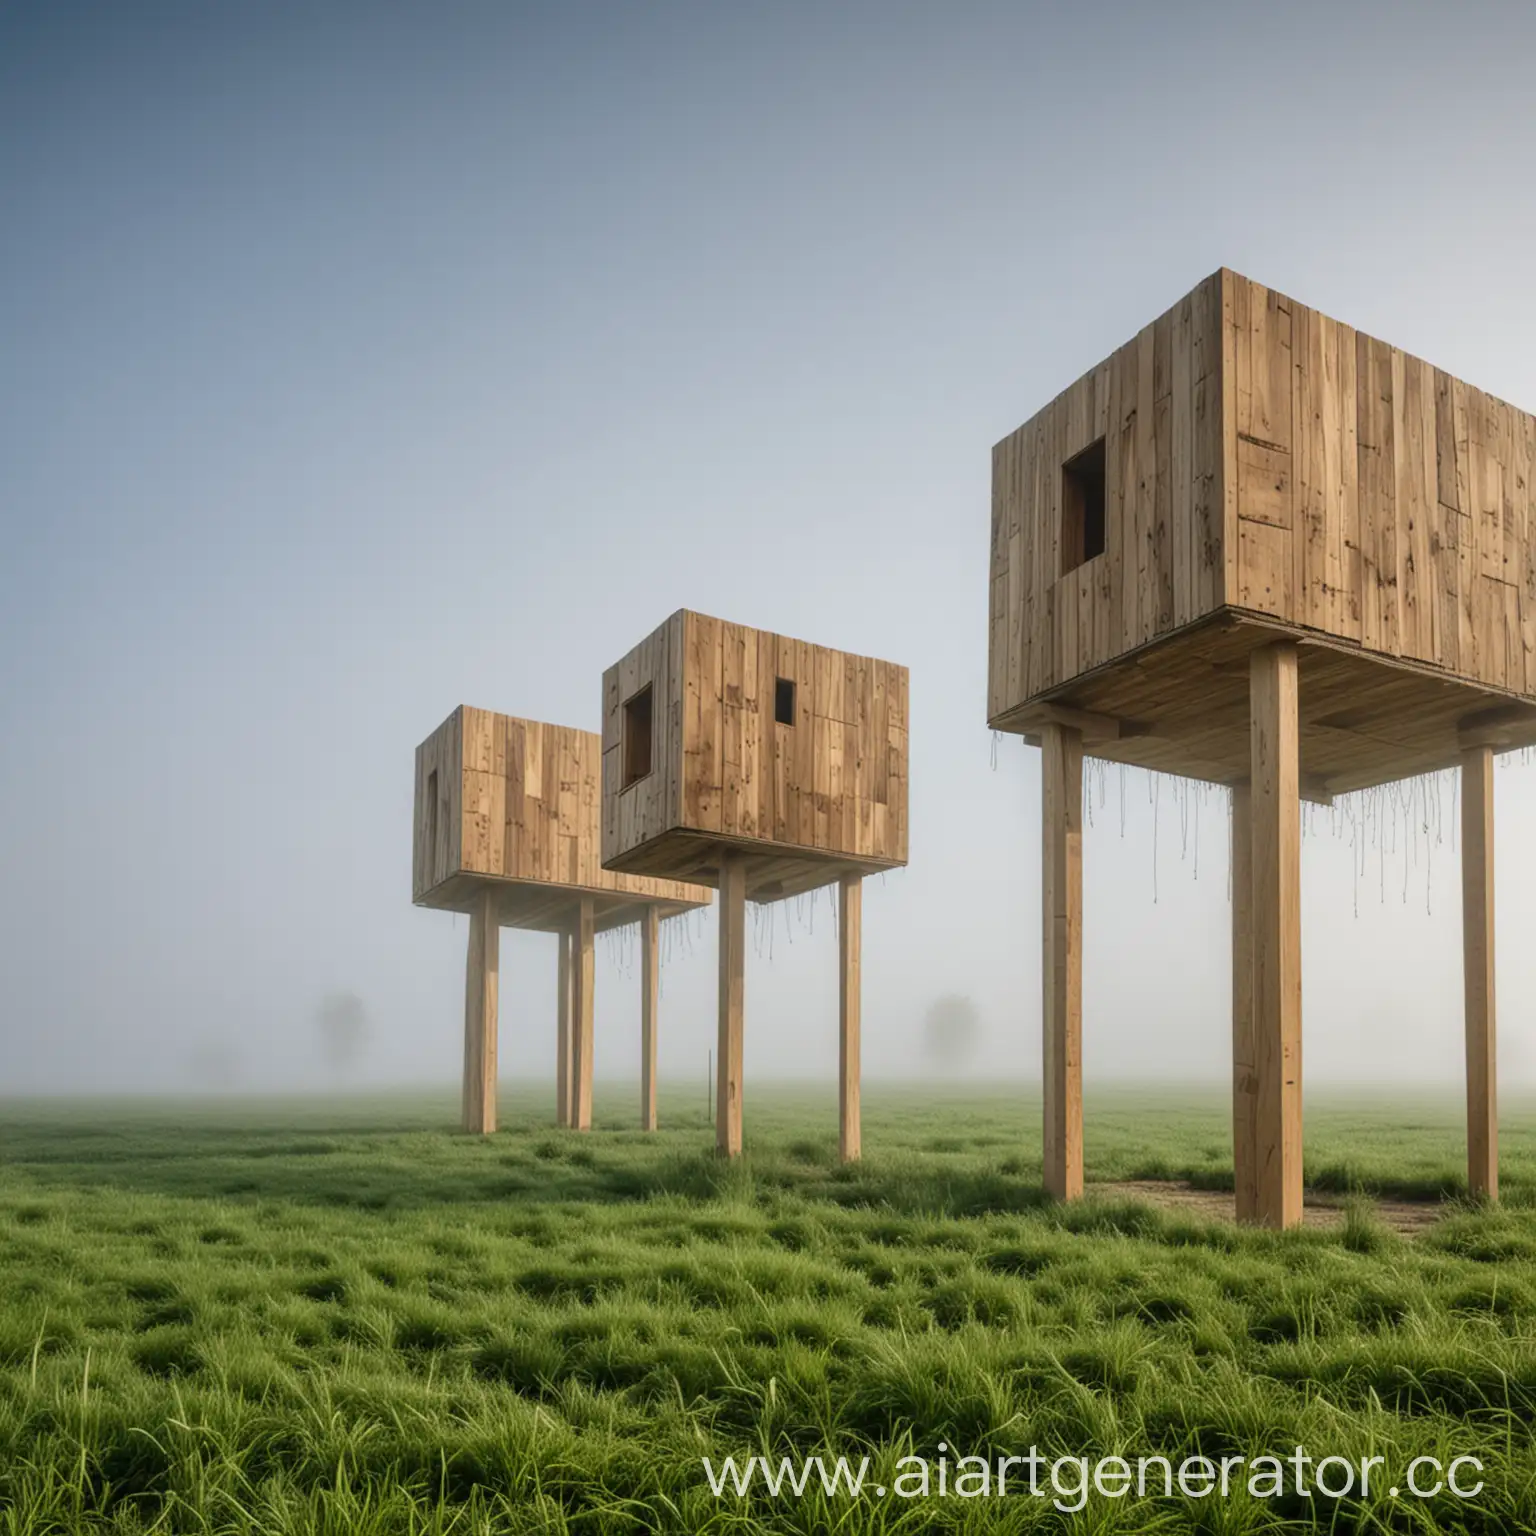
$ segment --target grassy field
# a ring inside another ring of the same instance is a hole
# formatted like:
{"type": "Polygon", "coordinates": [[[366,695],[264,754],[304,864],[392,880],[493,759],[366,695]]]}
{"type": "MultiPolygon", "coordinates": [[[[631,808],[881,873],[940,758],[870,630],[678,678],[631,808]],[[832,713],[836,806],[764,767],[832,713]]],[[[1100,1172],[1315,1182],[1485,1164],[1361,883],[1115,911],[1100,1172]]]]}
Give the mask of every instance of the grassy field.
{"type": "MultiPolygon", "coordinates": [[[[662,1103],[668,1131],[642,1138],[627,1092],[599,1093],[597,1132],[584,1137],[550,1128],[548,1095],[503,1098],[504,1133],[480,1142],[448,1131],[453,1105],[428,1097],[346,1104],[0,1105],[0,1533],[151,1530],[230,1532],[810,1532],[1275,1530],[1530,1531],[1536,1527],[1536,1112],[1506,1114],[1503,1210],[1457,1209],[1425,1236],[1398,1238],[1372,1217],[1369,1196],[1457,1194],[1462,1153],[1454,1104],[1309,1104],[1307,1165],[1314,1186],[1359,1193],[1341,1230],[1270,1236],[1098,1196],[1070,1210],[1047,1208],[1039,1195],[1038,1102],[1019,1092],[932,1095],[867,1086],[864,1163],[838,1169],[831,1099],[756,1090],[748,1103],[749,1156],[737,1167],[716,1163],[699,1103],[662,1103]],[[819,1451],[871,1459],[870,1482],[893,1483],[904,1454],[940,1455],[948,1454],[1252,1455],[1304,1446],[1315,1456],[1481,1458],[1485,1488],[1476,1499],[1167,1497],[1092,1498],[1080,1515],[1040,1498],[712,1495],[700,1459],[819,1451]]],[[[1173,1177],[1231,1186],[1223,1101],[1098,1094],[1088,1101],[1089,1179],[1173,1177]]]]}

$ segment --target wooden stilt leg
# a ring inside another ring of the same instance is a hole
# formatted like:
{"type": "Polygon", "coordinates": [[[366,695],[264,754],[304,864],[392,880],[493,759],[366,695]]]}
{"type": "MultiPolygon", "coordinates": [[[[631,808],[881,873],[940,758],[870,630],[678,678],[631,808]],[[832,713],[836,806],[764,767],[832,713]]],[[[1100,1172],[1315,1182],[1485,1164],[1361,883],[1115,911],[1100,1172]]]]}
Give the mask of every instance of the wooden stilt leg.
{"type": "Polygon", "coordinates": [[[1302,1164],[1299,742],[1297,649],[1286,642],[1254,651],[1250,661],[1252,936],[1252,1022],[1256,1084],[1254,1108],[1256,1218],[1267,1227],[1289,1227],[1303,1219],[1302,1164]]]}
{"type": "Polygon", "coordinates": [[[857,1160],[861,1154],[860,1073],[862,876],[848,873],[840,880],[839,965],[840,1022],[839,1041],[839,1153],[842,1162],[857,1160]]]}
{"type": "Polygon", "coordinates": [[[488,1135],[496,1130],[496,1110],[499,941],[498,911],[494,893],[486,893],[477,899],[470,915],[466,973],[465,1049],[462,1120],[464,1130],[488,1135]]]}
{"type": "Polygon", "coordinates": [[[467,1132],[475,1129],[475,1086],[481,1074],[481,1008],[483,1004],[483,990],[477,989],[477,977],[480,973],[483,942],[477,933],[475,915],[471,913],[466,955],[465,1019],[461,1084],[461,1128],[467,1132]]]}
{"type": "Polygon", "coordinates": [[[657,1127],[657,1011],[659,984],[659,917],[655,907],[646,907],[641,922],[641,1125],[644,1131],[654,1131],[657,1127]]]}
{"type": "Polygon", "coordinates": [[[1231,789],[1232,987],[1232,1111],[1234,1174],[1237,1219],[1247,1224],[1257,1220],[1255,1129],[1256,1080],[1252,1004],[1252,863],[1251,790],[1246,782],[1231,789]]]}
{"type": "Polygon", "coordinates": [[[572,1040],[571,975],[571,936],[569,932],[561,932],[558,937],[557,1002],[557,1070],[556,1074],[557,1126],[566,1127],[571,1124],[572,1040]]]}
{"type": "Polygon", "coordinates": [[[1496,1200],[1498,1193],[1493,814],[1493,752],[1485,746],[1466,751],[1462,761],[1461,817],[1468,1169],[1468,1189],[1473,1196],[1496,1200]]]}
{"type": "Polygon", "coordinates": [[[1042,728],[1043,880],[1043,968],[1044,1181],[1047,1192],[1060,1200],[1080,1197],[1083,1187],[1081,1077],[1082,931],[1082,739],[1080,731],[1049,723],[1042,728]]]}
{"type": "Polygon", "coordinates": [[[740,855],[729,854],[722,860],[719,876],[719,1004],[717,1056],[716,1115],[717,1151],[731,1157],[741,1154],[743,1142],[742,1079],[744,1031],[745,865],[740,855]]]}
{"type": "Polygon", "coordinates": [[[585,897],[580,900],[572,956],[572,991],[573,1069],[574,1073],[572,1119],[574,1129],[589,1131],[591,1123],[594,1038],[594,915],[592,898],[585,897]]]}

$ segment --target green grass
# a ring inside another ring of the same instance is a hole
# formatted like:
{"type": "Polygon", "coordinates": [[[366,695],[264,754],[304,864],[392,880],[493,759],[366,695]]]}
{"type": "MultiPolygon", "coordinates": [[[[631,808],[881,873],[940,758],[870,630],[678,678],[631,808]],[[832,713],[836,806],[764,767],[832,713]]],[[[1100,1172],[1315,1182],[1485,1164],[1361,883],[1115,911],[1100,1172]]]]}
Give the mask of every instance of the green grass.
{"type": "MultiPolygon", "coordinates": [[[[1460,1128],[1453,1106],[1408,1100],[1308,1105],[1308,1181],[1359,1195],[1343,1230],[1273,1235],[1200,1222],[1101,1197],[1069,1209],[1046,1206],[1039,1191],[1038,1103],[1022,1092],[933,1095],[867,1087],[864,1163],[839,1169],[831,1098],[757,1090],[748,1100],[749,1156],[736,1166],[715,1161],[698,1103],[662,1103],[668,1131],[642,1138],[626,1093],[599,1094],[597,1131],[584,1137],[549,1127],[547,1098],[503,1098],[504,1132],[483,1142],[450,1132],[447,1100],[210,1105],[14,1104],[0,1108],[0,1534],[82,1531],[341,1532],[809,1532],[1278,1530],[1531,1531],[1536,1518],[1536,1114],[1505,1115],[1503,1210],[1460,1207],[1425,1237],[1400,1239],[1370,1217],[1369,1196],[1462,1192],[1460,1128]],[[893,1480],[898,1457],[943,1443],[960,1453],[1247,1455],[1304,1445],[1316,1455],[1479,1456],[1486,1488],[1475,1501],[1095,1499],[1076,1517],[1040,1500],[714,1499],[700,1457],[811,1451],[874,1457],[874,1478],[893,1480]]],[[[1089,1178],[1176,1177],[1231,1187],[1225,1107],[1219,1097],[1100,1094],[1087,1105],[1089,1178]]]]}

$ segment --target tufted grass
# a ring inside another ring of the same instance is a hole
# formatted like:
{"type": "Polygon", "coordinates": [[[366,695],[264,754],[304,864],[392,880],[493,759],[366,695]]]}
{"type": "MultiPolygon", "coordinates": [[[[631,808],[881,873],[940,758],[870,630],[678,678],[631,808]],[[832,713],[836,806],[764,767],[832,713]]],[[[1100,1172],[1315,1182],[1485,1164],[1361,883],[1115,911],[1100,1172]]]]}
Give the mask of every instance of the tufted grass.
{"type": "MultiPolygon", "coordinates": [[[[628,1094],[601,1094],[592,1136],[554,1131],[543,1095],[503,1097],[504,1132],[483,1141],[454,1134],[447,1099],[0,1106],[0,1534],[167,1531],[250,1533],[1144,1531],[1524,1531],[1536,1527],[1536,1114],[1506,1113],[1503,1209],[1457,1204],[1431,1232],[1406,1240],[1371,1217],[1372,1196],[1463,1196],[1456,1109],[1427,1100],[1309,1104],[1308,1180],[1356,1196],[1342,1229],[1277,1235],[1239,1230],[1101,1196],[1069,1209],[1048,1207],[1039,1192],[1038,1106],[1025,1091],[931,1094],[867,1086],[864,1163],[838,1168],[831,1098],[786,1090],[753,1092],[743,1163],[719,1164],[698,1106],[663,1100],[664,1132],[648,1139],[632,1129],[628,1094]],[[1486,1488],[1475,1501],[1094,1499],[1079,1517],[1039,1500],[713,1498],[699,1458],[807,1452],[869,1456],[887,1481],[904,1453],[935,1455],[941,1441],[959,1454],[1250,1455],[1304,1445],[1316,1455],[1479,1456],[1486,1488]]],[[[1089,1180],[1166,1177],[1231,1187],[1224,1104],[1216,1097],[1102,1093],[1088,1103],[1089,1180]]]]}

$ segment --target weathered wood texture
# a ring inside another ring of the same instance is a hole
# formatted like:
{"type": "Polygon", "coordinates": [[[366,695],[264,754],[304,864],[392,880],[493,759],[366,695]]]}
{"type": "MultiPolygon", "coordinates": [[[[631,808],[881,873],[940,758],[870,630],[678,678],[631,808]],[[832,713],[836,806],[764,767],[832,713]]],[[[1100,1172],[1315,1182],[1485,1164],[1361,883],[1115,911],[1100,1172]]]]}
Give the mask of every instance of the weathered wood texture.
{"type": "Polygon", "coordinates": [[[1056,1199],[1074,1199],[1083,1193],[1081,1069],[1082,1027],[1082,737],[1079,731],[1052,723],[1042,729],[1043,1005],[1044,1185],[1056,1199]]]}
{"type": "Polygon", "coordinates": [[[1246,781],[1232,787],[1231,798],[1232,1070],[1232,1105],[1236,1218],[1244,1223],[1257,1221],[1255,1106],[1257,1084],[1253,1016],[1252,880],[1251,791],[1246,781]]]}
{"type": "Polygon", "coordinates": [[[497,1126],[497,1079],[499,936],[494,900],[487,892],[471,911],[467,948],[462,1124],[466,1132],[492,1134],[497,1126]]]}
{"type": "Polygon", "coordinates": [[[1045,747],[1047,1186],[1070,1186],[1076,1002],[1072,903],[1064,822],[1074,768],[1062,755],[1069,735],[1102,758],[1233,787],[1233,1148],[1239,1215],[1284,1227],[1302,1214],[1299,804],[1462,764],[1464,773],[1469,1179],[1475,1190],[1496,1188],[1489,754],[1536,743],[1536,418],[1412,356],[1223,268],[993,449],[988,721],[1045,747]]]}
{"type": "Polygon", "coordinates": [[[1504,694],[1536,698],[1536,419],[1414,357],[1223,269],[994,448],[988,717],[999,728],[1024,730],[1029,704],[1223,608],[1504,694]],[[1101,436],[1106,443],[1105,550],[1074,570],[1062,571],[1063,464],[1101,436]]]}
{"type": "Polygon", "coordinates": [[[1251,928],[1252,974],[1251,1009],[1255,1072],[1254,1125],[1256,1220],[1276,1229],[1296,1224],[1302,1217],[1300,826],[1296,648],[1283,642],[1254,652],[1251,661],[1251,928]]]}
{"type": "Polygon", "coordinates": [[[718,1037],[716,1055],[716,1135],[718,1152],[726,1156],[739,1156],[743,1145],[743,1093],[746,860],[740,853],[726,853],[720,864],[718,1037]]]}
{"type": "Polygon", "coordinates": [[[461,706],[417,749],[413,857],[413,898],[418,904],[468,911],[479,901],[487,879],[495,883],[501,926],[568,931],[580,893],[594,896],[593,919],[599,931],[637,920],[647,905],[659,903],[664,915],[709,903],[709,889],[651,876],[615,873],[601,867],[599,834],[601,742],[597,734],[461,706]]]}
{"type": "Polygon", "coordinates": [[[1219,609],[1225,596],[1223,423],[1224,351],[1233,339],[1223,317],[1223,279],[1218,273],[1079,380],[993,450],[989,719],[1002,726],[1010,712],[1072,679],[1219,609]],[[1103,553],[1069,570],[1062,546],[1063,465],[1101,438],[1105,443],[1105,545],[1103,553]]]}
{"type": "Polygon", "coordinates": [[[750,900],[771,901],[835,881],[845,872],[868,872],[904,864],[907,858],[908,671],[899,665],[817,646],[682,610],[603,675],[602,860],[608,868],[715,883],[722,844],[752,855],[745,869],[750,900]],[[626,703],[651,689],[650,772],[625,785],[626,703]],[[780,724],[777,705],[792,694],[791,720],[780,724]]]}
{"type": "Polygon", "coordinates": [[[1468,1186],[1474,1196],[1498,1199],[1493,816],[1493,753],[1488,747],[1469,750],[1462,768],[1461,812],[1468,1167],[1468,1186]]]}
{"type": "Polygon", "coordinates": [[[862,952],[862,876],[848,873],[840,880],[839,931],[839,987],[840,1009],[839,1046],[839,1154],[842,1162],[857,1160],[861,1154],[861,974],[862,952]]]}
{"type": "Polygon", "coordinates": [[[641,1123],[643,1131],[657,1130],[657,1021],[659,978],[659,917],[652,908],[643,917],[640,929],[641,953],[641,1123]]]}
{"type": "Polygon", "coordinates": [[[1234,422],[1237,448],[1238,588],[1228,601],[1359,644],[1369,652],[1410,659],[1488,687],[1536,697],[1536,539],[1533,535],[1531,465],[1536,452],[1536,419],[1400,350],[1229,272],[1236,375],[1234,422]]]}

